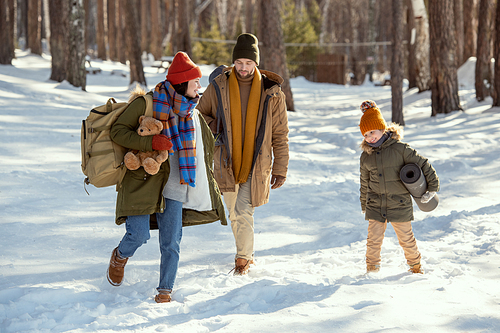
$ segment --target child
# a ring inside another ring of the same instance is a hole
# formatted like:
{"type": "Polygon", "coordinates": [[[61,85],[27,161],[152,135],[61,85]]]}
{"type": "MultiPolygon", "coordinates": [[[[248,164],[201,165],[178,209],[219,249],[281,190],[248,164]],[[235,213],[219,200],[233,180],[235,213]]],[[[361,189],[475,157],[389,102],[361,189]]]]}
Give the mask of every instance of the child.
{"type": "Polygon", "coordinates": [[[439,180],[435,171],[430,163],[407,144],[400,141],[402,137],[402,127],[396,124],[387,126],[381,113],[375,102],[369,100],[362,103],[360,107],[363,113],[359,126],[364,139],[360,146],[363,151],[360,158],[360,198],[362,211],[365,215],[365,219],[369,221],[366,258],[367,272],[379,272],[381,258],[380,254],[387,223],[391,222],[405,255],[408,264],[412,273],[423,273],[420,262],[421,258],[411,226],[411,222],[414,218],[411,196],[400,178],[400,171],[403,166],[410,163],[414,163],[420,166],[427,182],[427,191],[421,198],[423,203],[430,201],[439,189],[439,180]]]}

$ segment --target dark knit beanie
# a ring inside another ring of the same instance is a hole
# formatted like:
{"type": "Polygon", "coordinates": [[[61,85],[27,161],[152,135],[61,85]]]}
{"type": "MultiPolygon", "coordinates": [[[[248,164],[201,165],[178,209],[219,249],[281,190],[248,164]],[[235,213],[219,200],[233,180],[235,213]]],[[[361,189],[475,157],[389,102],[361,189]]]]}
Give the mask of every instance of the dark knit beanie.
{"type": "Polygon", "coordinates": [[[238,36],[236,44],[234,47],[232,57],[233,64],[235,60],[242,58],[253,60],[258,66],[259,64],[260,58],[258,45],[258,41],[257,37],[249,33],[245,33],[238,36]]]}
{"type": "Polygon", "coordinates": [[[167,81],[174,85],[189,81],[197,78],[201,78],[202,74],[200,68],[188,57],[187,53],[179,51],[175,55],[173,60],[168,69],[167,75],[166,77],[167,81]]]}

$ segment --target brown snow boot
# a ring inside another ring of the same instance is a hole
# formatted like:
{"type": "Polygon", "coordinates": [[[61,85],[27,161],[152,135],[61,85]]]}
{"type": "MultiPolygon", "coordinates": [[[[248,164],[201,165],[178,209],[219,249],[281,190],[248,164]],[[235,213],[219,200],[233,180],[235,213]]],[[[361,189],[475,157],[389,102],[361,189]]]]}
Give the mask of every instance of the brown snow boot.
{"type": "Polygon", "coordinates": [[[229,272],[230,274],[233,270],[234,271],[234,275],[245,275],[248,273],[250,264],[254,264],[253,260],[248,260],[241,258],[237,258],[235,261],[235,267],[229,272]]]}
{"type": "Polygon", "coordinates": [[[380,265],[367,265],[367,273],[374,273],[379,272],[380,268],[380,265]]]}
{"type": "Polygon", "coordinates": [[[422,268],[420,263],[413,265],[410,266],[409,272],[415,273],[424,274],[424,272],[422,268]]]}
{"type": "Polygon", "coordinates": [[[123,258],[119,255],[117,246],[113,251],[111,257],[109,266],[107,272],[107,278],[111,285],[116,286],[120,286],[122,283],[124,275],[124,268],[129,258],[123,258]]]}
{"type": "Polygon", "coordinates": [[[169,290],[158,290],[158,294],[155,297],[156,304],[157,303],[166,303],[171,302],[171,291],[169,290]]]}

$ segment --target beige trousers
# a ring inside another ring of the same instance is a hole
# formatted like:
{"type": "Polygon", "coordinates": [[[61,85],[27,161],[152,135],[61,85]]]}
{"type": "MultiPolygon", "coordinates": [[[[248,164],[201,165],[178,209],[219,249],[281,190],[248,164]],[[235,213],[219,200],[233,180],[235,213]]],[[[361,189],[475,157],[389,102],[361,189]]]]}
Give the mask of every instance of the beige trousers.
{"type": "Polygon", "coordinates": [[[252,260],[254,251],[254,217],[253,217],[255,209],[251,204],[251,176],[245,183],[237,184],[235,188],[235,192],[224,192],[223,196],[225,204],[229,212],[229,218],[231,222],[231,227],[235,238],[236,248],[236,254],[235,259],[242,258],[248,260],[252,260]]]}
{"type": "MultiPolygon", "coordinates": [[[[380,265],[381,259],[381,250],[384,237],[388,222],[383,223],[375,220],[369,220],[367,243],[366,261],[367,265],[380,265]]],[[[421,255],[418,249],[412,229],[411,222],[396,222],[391,224],[395,231],[400,245],[404,249],[404,254],[408,264],[411,266],[420,262],[421,255]]]]}

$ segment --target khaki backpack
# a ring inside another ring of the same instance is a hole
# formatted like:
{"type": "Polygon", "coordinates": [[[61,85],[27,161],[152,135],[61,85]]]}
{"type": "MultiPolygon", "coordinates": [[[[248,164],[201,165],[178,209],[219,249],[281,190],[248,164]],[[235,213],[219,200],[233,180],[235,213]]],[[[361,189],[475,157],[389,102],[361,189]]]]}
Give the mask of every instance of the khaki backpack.
{"type": "MultiPolygon", "coordinates": [[[[117,103],[114,98],[110,98],[106,104],[93,108],[86,119],[82,121],[81,136],[82,170],[85,176],[84,183],[93,185],[96,187],[105,187],[119,184],[123,178],[127,170],[124,164],[124,155],[127,153],[128,149],[117,144],[111,140],[110,133],[111,127],[128,106],[134,99],[128,102],[117,103]]],[[[145,116],[153,116],[152,98],[151,94],[144,94],[135,98],[144,98],[146,103],[145,116]]]]}

